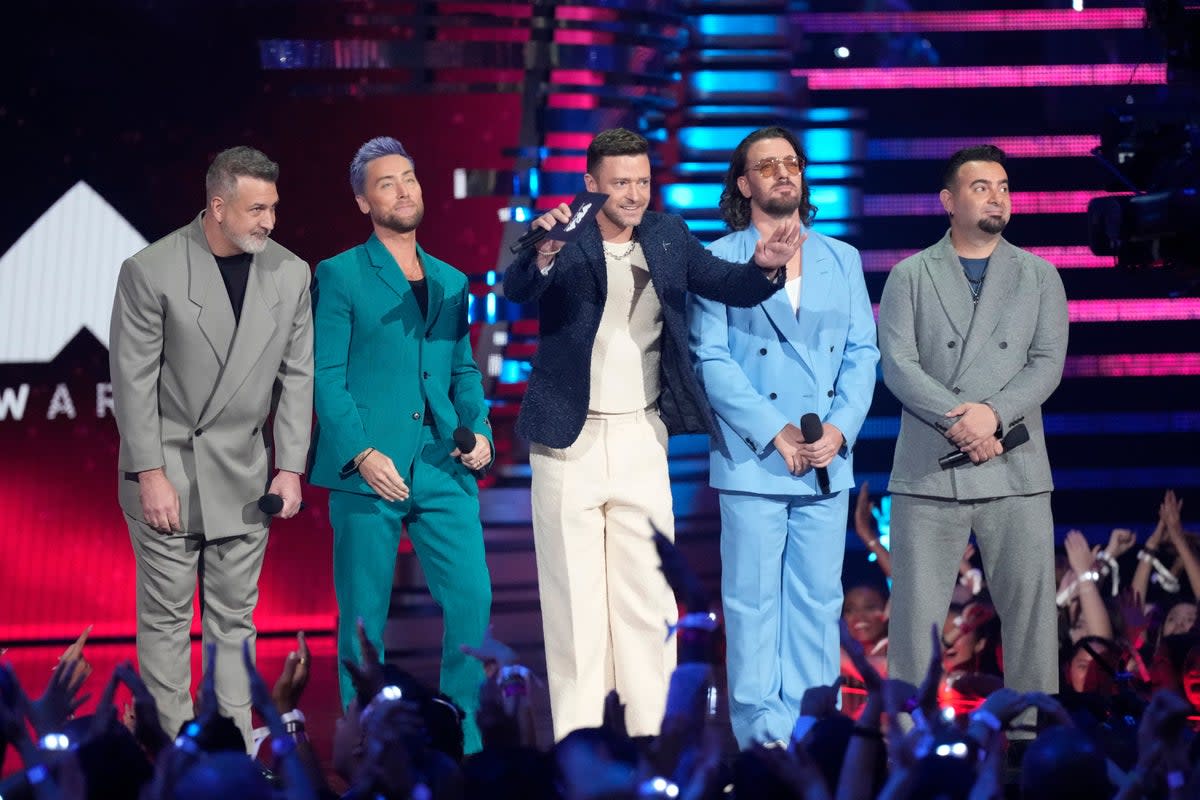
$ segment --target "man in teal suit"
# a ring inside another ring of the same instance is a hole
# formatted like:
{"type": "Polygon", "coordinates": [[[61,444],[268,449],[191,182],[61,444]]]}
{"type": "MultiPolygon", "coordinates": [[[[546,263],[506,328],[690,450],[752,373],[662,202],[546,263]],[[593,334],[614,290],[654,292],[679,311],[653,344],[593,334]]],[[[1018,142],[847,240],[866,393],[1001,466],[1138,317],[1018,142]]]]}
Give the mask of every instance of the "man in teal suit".
{"type": "Polygon", "coordinates": [[[748,258],[759,240],[784,222],[799,221],[807,230],[801,249],[787,262],[784,289],[751,308],[734,308],[693,296],[690,309],[690,344],[696,369],[724,436],[710,447],[710,482],[719,492],[721,515],[722,594],[726,625],[730,718],[740,746],[789,739],[806,689],[832,683],[839,673],[839,622],[842,603],[841,575],[852,473],[852,449],[871,403],[879,355],[874,322],[858,252],[850,245],[807,229],[815,214],[804,177],[805,153],[798,139],[788,130],[772,126],[749,134],[734,151],[721,201],[722,216],[733,231],[710,246],[714,254],[733,263],[748,258]],[[806,443],[799,422],[810,412],[821,419],[821,437],[806,443]],[[827,484],[823,486],[817,470],[826,470],[827,484]]]}
{"type": "MultiPolygon", "coordinates": [[[[397,549],[406,526],[434,599],[444,611],[441,689],[468,713],[463,726],[467,753],[481,748],[474,716],[483,675],[481,663],[459,651],[459,644],[482,641],[490,614],[491,592],[479,514],[476,472],[491,463],[493,450],[481,377],[472,355],[468,334],[468,280],[461,272],[424,252],[415,239],[424,212],[421,190],[411,159],[398,140],[381,136],[362,145],[351,164],[351,183],[360,210],[371,217],[375,233],[364,243],[318,264],[313,288],[316,428],[310,482],[330,489],[330,518],[334,531],[334,574],[339,613],[338,659],[360,660],[355,620],[362,619],[367,636],[382,653],[397,549]],[[455,429],[467,427],[475,434],[475,447],[464,454],[453,443],[455,429]]],[[[340,685],[344,705],[355,696],[348,672],[340,666],[340,685]]]]}

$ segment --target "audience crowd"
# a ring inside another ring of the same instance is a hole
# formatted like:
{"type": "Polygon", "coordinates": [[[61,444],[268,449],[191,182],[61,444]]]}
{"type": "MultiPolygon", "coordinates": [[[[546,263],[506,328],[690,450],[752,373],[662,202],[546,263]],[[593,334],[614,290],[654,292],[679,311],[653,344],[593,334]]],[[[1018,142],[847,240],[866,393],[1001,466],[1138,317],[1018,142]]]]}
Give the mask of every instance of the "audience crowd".
{"type": "Polygon", "coordinates": [[[1057,561],[1061,688],[1058,697],[1004,688],[1003,635],[974,548],[963,553],[959,584],[943,625],[930,629],[935,655],[919,688],[887,678],[888,562],[864,484],[855,511],[855,530],[880,567],[878,579],[845,587],[842,676],[834,685],[808,691],[789,747],[759,746],[733,753],[723,701],[719,615],[668,543],[659,541],[664,571],[682,605],[679,666],[673,675],[661,731],[656,737],[629,737],[619,696],[609,695],[601,727],[574,731],[556,744],[538,739],[545,685],[489,632],[484,641],[462,647],[485,665],[478,719],[484,750],[464,759],[461,709],[381,658],[359,628],[362,662],[347,665],[357,696],[338,723],[328,764],[318,760],[308,741],[299,705],[308,679],[309,653],[302,634],[270,689],[245,651],[242,659],[261,728],[252,743],[217,710],[212,689],[216,651],[208,651],[194,717],[173,741],[163,731],[153,699],[131,664],[119,664],[108,679],[93,715],[76,716],[90,672],[82,637],[62,655],[41,695],[31,699],[9,666],[0,666],[0,747],[16,749],[23,767],[0,782],[0,797],[49,800],[338,798],[369,800],[504,798],[587,800],[638,798],[795,798],[806,800],[1045,798],[1200,798],[1200,634],[1195,593],[1200,586],[1200,540],[1182,527],[1182,500],[1167,491],[1152,534],[1141,543],[1131,530],[1115,529],[1102,549],[1072,530],[1057,561]],[[123,684],[133,701],[122,715],[114,699],[123,684]]]}

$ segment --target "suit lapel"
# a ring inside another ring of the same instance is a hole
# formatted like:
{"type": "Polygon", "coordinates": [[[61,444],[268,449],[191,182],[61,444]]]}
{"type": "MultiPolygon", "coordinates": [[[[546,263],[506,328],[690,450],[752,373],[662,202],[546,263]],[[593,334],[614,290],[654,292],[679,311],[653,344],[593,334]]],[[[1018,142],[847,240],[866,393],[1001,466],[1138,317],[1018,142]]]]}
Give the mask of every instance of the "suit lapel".
{"type": "Polygon", "coordinates": [[[381,282],[398,296],[400,315],[404,319],[406,329],[414,333],[420,330],[423,322],[421,312],[410,284],[392,255],[373,232],[365,244],[370,266],[381,282]]]}
{"type": "MultiPolygon", "coordinates": [[[[588,268],[597,283],[602,300],[607,297],[607,266],[598,225],[593,219],[581,232],[577,241],[588,268]]],[[[652,255],[645,252],[647,247],[643,243],[643,251],[649,268],[652,255]]]]}
{"type": "Polygon", "coordinates": [[[960,339],[965,341],[970,331],[974,309],[974,302],[964,276],[957,254],[952,245],[949,231],[937,247],[924,261],[924,268],[929,276],[940,301],[945,314],[960,339]]]}
{"type": "Polygon", "coordinates": [[[273,277],[262,264],[260,253],[252,260],[240,317],[234,335],[228,358],[200,421],[201,428],[220,412],[243,383],[262,356],[265,343],[271,339],[277,326],[274,310],[279,301],[278,290],[273,277]]]}
{"type": "Polygon", "coordinates": [[[187,255],[189,275],[189,299],[198,307],[197,324],[212,348],[218,363],[224,365],[229,357],[236,324],[228,294],[213,255],[209,248],[203,231],[202,214],[194,221],[187,238],[187,255]]]}
{"type": "Polygon", "coordinates": [[[440,266],[435,259],[427,255],[418,244],[417,250],[425,274],[428,297],[428,308],[426,316],[425,331],[426,336],[432,330],[444,304],[444,289],[440,266]]]}
{"type": "Polygon", "coordinates": [[[959,374],[966,370],[981,353],[998,325],[1003,314],[1009,307],[1011,297],[1018,281],[1019,271],[1016,251],[1002,238],[989,260],[982,291],[972,319],[957,372],[959,374]]]}
{"type": "MultiPolygon", "coordinates": [[[[786,290],[776,291],[759,306],[784,343],[794,351],[805,368],[816,378],[814,366],[809,345],[810,337],[815,337],[819,318],[812,310],[821,305],[830,288],[828,277],[829,265],[825,248],[807,239],[802,246],[802,272],[800,312],[798,317],[786,290]]],[[[750,260],[760,237],[756,227],[752,225],[741,232],[744,260],[750,260]]]]}
{"type": "MultiPolygon", "coordinates": [[[[813,358],[808,344],[817,342],[819,335],[818,328],[823,315],[821,310],[828,307],[828,297],[833,288],[831,253],[827,247],[810,238],[802,246],[802,274],[800,300],[800,309],[797,319],[797,335],[795,343],[801,358],[814,374],[817,361],[813,358]]],[[[786,291],[775,292],[786,301],[786,291]]],[[[787,302],[789,310],[791,305],[787,302]]]]}

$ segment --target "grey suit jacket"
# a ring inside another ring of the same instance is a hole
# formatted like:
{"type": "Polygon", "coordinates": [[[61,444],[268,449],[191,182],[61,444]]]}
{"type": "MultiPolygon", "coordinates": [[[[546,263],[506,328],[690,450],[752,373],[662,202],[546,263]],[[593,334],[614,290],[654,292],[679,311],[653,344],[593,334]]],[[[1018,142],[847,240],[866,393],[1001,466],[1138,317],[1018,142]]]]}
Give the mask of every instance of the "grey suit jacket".
{"type": "Polygon", "coordinates": [[[1065,291],[1056,269],[1047,261],[1001,240],[991,257],[978,306],[974,305],[949,233],[939,243],[898,263],[889,274],[881,300],[878,326],[882,373],[886,385],[904,406],[889,488],[891,492],[965,500],[1041,493],[1053,488],[1044,439],[1041,406],[1061,381],[1068,340],[1068,317],[1065,291]],[[1006,431],[1019,422],[1026,424],[1031,440],[1012,451],[978,466],[970,464],[942,471],[937,459],[955,449],[943,434],[951,422],[943,414],[964,401],[989,403],[997,410],[1006,431]]]}
{"type": "Polygon", "coordinates": [[[312,327],[309,288],[311,274],[307,263],[273,241],[252,260],[241,316],[236,326],[228,294],[203,232],[201,217],[125,260],[119,275],[110,330],[110,363],[116,419],[121,436],[119,463],[120,504],[127,515],[144,522],[135,472],[162,467],[180,496],[183,529],[213,539],[262,530],[270,521],[255,505],[269,484],[271,460],[264,424],[273,411],[274,466],[302,474],[305,469],[312,419],[312,327]]]}

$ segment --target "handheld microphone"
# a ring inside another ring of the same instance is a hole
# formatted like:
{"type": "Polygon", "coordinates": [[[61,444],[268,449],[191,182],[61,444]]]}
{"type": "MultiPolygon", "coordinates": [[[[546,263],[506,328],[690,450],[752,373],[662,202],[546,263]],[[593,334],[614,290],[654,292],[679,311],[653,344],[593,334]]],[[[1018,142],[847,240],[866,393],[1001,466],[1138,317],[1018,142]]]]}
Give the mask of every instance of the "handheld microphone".
{"type": "MultiPolygon", "coordinates": [[[[469,428],[465,426],[460,426],[454,430],[452,437],[457,449],[463,454],[470,452],[476,447],[476,438],[474,432],[469,428]]],[[[490,463],[489,465],[477,470],[470,470],[477,479],[481,479],[485,477],[490,467],[490,463]]]]}
{"type": "MultiPolygon", "coordinates": [[[[284,505],[284,501],[281,495],[274,493],[268,493],[261,496],[257,502],[258,509],[263,513],[269,516],[274,516],[280,513],[283,509],[284,505]]],[[[307,507],[305,502],[302,501],[299,510],[303,510],[307,507]]]]}
{"type": "MultiPolygon", "coordinates": [[[[819,417],[814,413],[807,413],[801,417],[800,426],[802,434],[806,443],[811,443],[820,439],[823,434],[823,425],[819,417]]],[[[815,468],[820,494],[828,494],[830,490],[828,471],[826,467],[815,468]]]]}
{"type": "MultiPolygon", "coordinates": [[[[1004,451],[1008,452],[1029,440],[1029,433],[1024,423],[1019,423],[1010,429],[1001,441],[1004,451]]],[[[944,470],[953,468],[971,462],[968,454],[960,450],[956,450],[939,458],[938,463],[940,468],[944,470]]]]}
{"type": "Polygon", "coordinates": [[[510,247],[510,253],[515,254],[526,248],[535,246],[543,240],[549,231],[539,226],[533,226],[525,233],[520,236],[510,247]]]}

